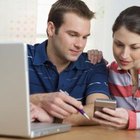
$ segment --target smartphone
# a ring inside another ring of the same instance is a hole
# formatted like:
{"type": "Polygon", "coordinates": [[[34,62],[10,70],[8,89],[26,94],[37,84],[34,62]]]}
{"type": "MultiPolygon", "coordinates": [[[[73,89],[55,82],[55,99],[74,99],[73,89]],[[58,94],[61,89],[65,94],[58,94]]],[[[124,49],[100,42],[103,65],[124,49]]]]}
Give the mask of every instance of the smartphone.
{"type": "MultiPolygon", "coordinates": [[[[109,99],[105,99],[99,98],[98,100],[97,98],[94,102],[94,112],[97,111],[102,111],[103,108],[109,108],[115,110],[116,108],[116,100],[109,99]]],[[[93,116],[95,117],[94,113],[93,116]]]]}

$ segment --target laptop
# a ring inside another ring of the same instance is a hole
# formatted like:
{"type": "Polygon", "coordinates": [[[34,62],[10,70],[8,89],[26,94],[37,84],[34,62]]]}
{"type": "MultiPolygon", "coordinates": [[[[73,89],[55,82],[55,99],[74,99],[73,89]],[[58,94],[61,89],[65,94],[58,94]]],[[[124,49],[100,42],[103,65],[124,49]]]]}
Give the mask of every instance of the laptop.
{"type": "Polygon", "coordinates": [[[60,124],[55,123],[51,124],[43,123],[31,123],[30,120],[30,106],[29,93],[28,62],[27,47],[25,44],[21,43],[0,43],[0,135],[3,136],[13,136],[20,137],[33,138],[42,136],[47,135],[59,133],[68,131],[72,128],[70,124],[60,124]]]}

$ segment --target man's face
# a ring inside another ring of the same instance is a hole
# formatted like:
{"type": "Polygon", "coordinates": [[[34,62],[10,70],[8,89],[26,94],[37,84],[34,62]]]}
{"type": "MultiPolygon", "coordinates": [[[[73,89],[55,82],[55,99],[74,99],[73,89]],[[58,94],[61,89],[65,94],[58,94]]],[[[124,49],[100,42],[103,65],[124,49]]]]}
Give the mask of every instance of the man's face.
{"type": "Polygon", "coordinates": [[[73,13],[66,13],[64,16],[64,22],[59,29],[57,35],[55,32],[55,28],[54,26],[54,31],[52,34],[51,39],[51,43],[53,50],[54,53],[55,51],[55,56],[59,59],[60,59],[64,61],[76,61],[83,51],[85,47],[87,40],[87,38],[90,34],[90,20],[80,17],[77,15],[73,13]]]}

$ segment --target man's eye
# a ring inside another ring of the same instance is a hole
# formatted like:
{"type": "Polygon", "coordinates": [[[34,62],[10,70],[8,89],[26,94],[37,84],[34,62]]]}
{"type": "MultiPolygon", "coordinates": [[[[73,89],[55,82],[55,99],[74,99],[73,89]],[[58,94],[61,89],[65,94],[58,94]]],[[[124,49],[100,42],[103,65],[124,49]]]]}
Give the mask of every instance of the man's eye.
{"type": "Polygon", "coordinates": [[[70,34],[72,36],[76,36],[74,34],[70,34]]]}
{"type": "Polygon", "coordinates": [[[87,39],[89,37],[87,36],[85,37],[83,37],[83,39],[87,39]]]}
{"type": "Polygon", "coordinates": [[[68,35],[73,37],[77,35],[74,33],[68,32],[68,35]]]}
{"type": "Polygon", "coordinates": [[[131,47],[132,50],[135,50],[140,49],[140,47],[131,47]]]}

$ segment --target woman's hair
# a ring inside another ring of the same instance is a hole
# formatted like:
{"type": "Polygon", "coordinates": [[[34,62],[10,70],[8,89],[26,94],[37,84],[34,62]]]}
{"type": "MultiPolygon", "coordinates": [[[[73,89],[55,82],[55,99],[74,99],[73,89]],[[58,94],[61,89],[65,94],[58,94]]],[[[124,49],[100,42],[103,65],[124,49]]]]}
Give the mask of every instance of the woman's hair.
{"type": "Polygon", "coordinates": [[[91,20],[94,16],[94,14],[87,6],[83,1],[79,0],[59,0],[57,1],[53,4],[49,13],[48,20],[48,22],[51,21],[54,23],[56,30],[56,34],[58,31],[59,27],[63,24],[64,20],[63,21],[64,14],[69,12],[74,13],[81,17],[91,20]]]}
{"type": "Polygon", "coordinates": [[[120,14],[116,19],[112,28],[113,34],[123,26],[124,27],[131,32],[133,32],[140,35],[140,7],[138,6],[134,6],[130,7],[121,12],[120,14]]]}

